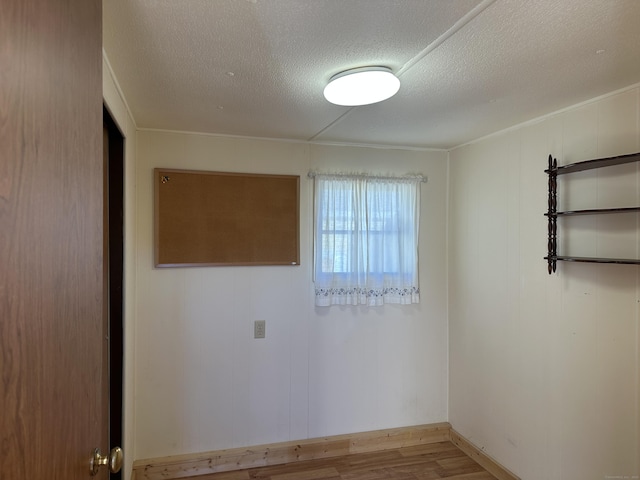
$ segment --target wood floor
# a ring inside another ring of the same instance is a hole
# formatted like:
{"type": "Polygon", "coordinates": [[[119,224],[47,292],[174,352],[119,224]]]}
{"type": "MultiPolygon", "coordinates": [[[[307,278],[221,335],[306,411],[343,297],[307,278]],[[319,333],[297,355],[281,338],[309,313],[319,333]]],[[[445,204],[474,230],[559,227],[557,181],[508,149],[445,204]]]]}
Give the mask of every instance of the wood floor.
{"type": "Polygon", "coordinates": [[[357,454],[333,458],[303,461],[284,465],[278,465],[193,477],[193,480],[402,480],[433,480],[437,479],[460,480],[495,480],[496,478],[485,470],[451,442],[442,442],[371,453],[357,454]]]}

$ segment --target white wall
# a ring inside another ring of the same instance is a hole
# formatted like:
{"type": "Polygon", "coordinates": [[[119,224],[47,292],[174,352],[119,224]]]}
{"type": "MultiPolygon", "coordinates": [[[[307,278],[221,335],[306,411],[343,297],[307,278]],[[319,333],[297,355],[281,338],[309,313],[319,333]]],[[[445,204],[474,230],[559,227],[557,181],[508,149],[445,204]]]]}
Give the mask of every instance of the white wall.
{"type": "Polygon", "coordinates": [[[180,133],[139,131],[137,138],[137,248],[135,370],[135,455],[137,459],[436,422],[447,420],[447,345],[446,242],[447,152],[324,146],[180,133]],[[428,183],[423,185],[420,246],[421,304],[408,306],[314,308],[312,293],[312,182],[306,176],[310,169],[404,174],[412,172],[428,175],[428,183]],[[153,197],[152,174],[153,167],[301,175],[301,267],[224,267],[153,269],[153,197]],[[266,319],[266,339],[253,339],[253,321],[266,319]]]}
{"type": "Polygon", "coordinates": [[[134,449],[133,432],[134,420],[133,416],[134,408],[133,354],[135,343],[135,264],[136,247],[135,243],[136,227],[135,215],[136,161],[136,126],[125,100],[121,93],[106,56],[103,51],[103,97],[104,103],[125,139],[124,174],[125,179],[124,197],[125,218],[124,233],[124,249],[125,255],[124,270],[124,385],[123,412],[124,416],[123,443],[122,447],[125,453],[123,471],[125,480],[129,479],[135,454],[134,449]]]}
{"type": "MultiPolygon", "coordinates": [[[[637,266],[558,263],[558,273],[548,276],[545,259],[547,244],[547,177],[544,171],[549,153],[557,157],[560,164],[640,151],[639,104],[640,90],[637,86],[572,108],[450,152],[449,280],[450,364],[450,422],[461,434],[525,480],[575,480],[631,477],[639,474],[640,403],[638,302],[640,270],[637,266]]],[[[639,258],[638,220],[634,214],[593,217],[577,217],[559,220],[560,249],[575,255],[628,256],[639,258]]],[[[559,178],[561,209],[640,205],[638,166],[634,164],[559,178]]]]}

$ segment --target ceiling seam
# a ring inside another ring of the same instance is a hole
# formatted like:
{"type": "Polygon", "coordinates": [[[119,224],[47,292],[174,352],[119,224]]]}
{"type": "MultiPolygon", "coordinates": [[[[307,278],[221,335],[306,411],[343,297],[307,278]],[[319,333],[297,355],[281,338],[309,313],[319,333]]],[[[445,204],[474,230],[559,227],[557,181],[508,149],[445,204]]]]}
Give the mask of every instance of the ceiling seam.
{"type": "MultiPolygon", "coordinates": [[[[402,66],[395,75],[399,77],[418,63],[431,52],[436,49],[460,30],[497,0],[484,0],[468,12],[437,38],[421,51],[402,66]]],[[[346,111],[311,137],[306,140],[310,142],[314,141],[320,136],[341,122],[352,111],[358,107],[351,107],[346,111]]]]}
{"type": "Polygon", "coordinates": [[[452,27],[451,27],[401,67],[395,75],[399,77],[422,60],[423,58],[436,49],[479,15],[487,8],[497,0],[483,0],[483,1],[454,23],[452,27]]]}
{"type": "Polygon", "coordinates": [[[327,125],[318,132],[311,137],[306,140],[310,142],[315,141],[317,137],[318,137],[327,131],[342,120],[343,119],[347,117],[349,113],[355,109],[357,107],[350,107],[347,111],[342,114],[327,125]]]}

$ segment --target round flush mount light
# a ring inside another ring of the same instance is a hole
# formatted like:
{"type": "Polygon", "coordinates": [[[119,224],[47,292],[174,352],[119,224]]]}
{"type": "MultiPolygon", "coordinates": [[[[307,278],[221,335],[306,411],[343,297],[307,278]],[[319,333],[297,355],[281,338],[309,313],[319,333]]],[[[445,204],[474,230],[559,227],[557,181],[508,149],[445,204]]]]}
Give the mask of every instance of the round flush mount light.
{"type": "Polygon", "coordinates": [[[343,106],[356,106],[376,103],[387,99],[396,94],[400,86],[400,81],[388,67],[363,67],[345,71],[333,76],[324,90],[324,96],[331,103],[343,106]]]}

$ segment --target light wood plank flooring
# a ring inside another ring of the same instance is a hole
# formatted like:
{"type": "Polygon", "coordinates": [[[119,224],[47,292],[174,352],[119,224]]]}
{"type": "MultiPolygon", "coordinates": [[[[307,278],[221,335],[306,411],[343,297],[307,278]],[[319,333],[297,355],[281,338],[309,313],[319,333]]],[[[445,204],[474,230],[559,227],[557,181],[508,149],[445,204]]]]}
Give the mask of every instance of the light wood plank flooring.
{"type": "Polygon", "coordinates": [[[278,465],[192,477],[195,480],[434,480],[438,479],[459,480],[493,480],[497,479],[450,442],[435,443],[378,452],[350,455],[332,458],[304,461],[283,465],[278,465]]]}

